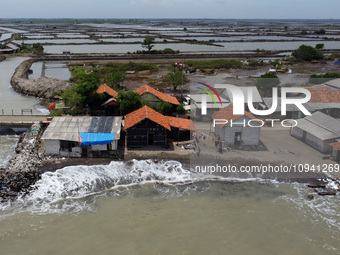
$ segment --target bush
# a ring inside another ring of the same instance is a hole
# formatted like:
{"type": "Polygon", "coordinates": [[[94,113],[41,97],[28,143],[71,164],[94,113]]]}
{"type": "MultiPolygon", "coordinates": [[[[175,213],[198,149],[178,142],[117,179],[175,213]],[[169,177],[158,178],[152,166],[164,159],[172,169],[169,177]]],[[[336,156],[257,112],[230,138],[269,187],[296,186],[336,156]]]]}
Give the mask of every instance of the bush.
{"type": "Polygon", "coordinates": [[[333,79],[340,78],[340,73],[326,73],[324,74],[315,74],[311,75],[310,80],[309,78],[309,83],[314,84],[321,84],[333,79]]]}
{"type": "Polygon", "coordinates": [[[184,63],[190,67],[201,69],[220,69],[224,68],[226,69],[235,68],[239,68],[243,66],[242,62],[235,60],[225,60],[222,59],[218,60],[193,60],[187,61],[184,63]]]}
{"type": "Polygon", "coordinates": [[[297,50],[294,50],[292,54],[294,58],[298,59],[296,60],[310,61],[315,60],[319,60],[323,59],[323,54],[312,46],[301,45],[297,50]]]}
{"type": "Polygon", "coordinates": [[[131,91],[130,91],[123,93],[119,93],[119,95],[117,99],[117,103],[118,101],[120,105],[120,109],[122,110],[123,114],[127,114],[136,110],[142,107],[142,104],[141,97],[138,93],[131,91]]]}
{"type": "Polygon", "coordinates": [[[315,32],[315,34],[324,35],[326,33],[325,29],[321,28],[322,29],[315,30],[314,34],[315,32]]]}
{"type": "Polygon", "coordinates": [[[61,116],[63,115],[63,110],[61,109],[55,109],[50,111],[50,116],[49,114],[50,117],[61,116]]]}
{"type": "Polygon", "coordinates": [[[176,109],[177,113],[181,115],[181,114],[185,114],[186,112],[186,111],[183,104],[179,104],[176,109]]]}
{"type": "Polygon", "coordinates": [[[157,104],[156,109],[156,110],[164,115],[172,115],[172,105],[170,103],[166,102],[161,102],[157,104]]]}

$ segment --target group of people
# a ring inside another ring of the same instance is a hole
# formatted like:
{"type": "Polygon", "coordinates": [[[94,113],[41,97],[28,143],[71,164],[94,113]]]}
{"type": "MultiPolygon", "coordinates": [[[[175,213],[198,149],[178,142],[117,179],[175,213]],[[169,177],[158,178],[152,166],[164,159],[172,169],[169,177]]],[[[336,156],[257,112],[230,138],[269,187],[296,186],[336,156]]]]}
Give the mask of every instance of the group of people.
{"type": "Polygon", "coordinates": [[[220,137],[221,136],[209,136],[205,134],[201,133],[202,134],[193,133],[192,135],[194,139],[195,143],[196,150],[198,157],[200,153],[200,149],[198,145],[200,139],[201,140],[208,140],[214,143],[216,148],[218,152],[222,154],[223,150],[223,142],[220,137]]]}

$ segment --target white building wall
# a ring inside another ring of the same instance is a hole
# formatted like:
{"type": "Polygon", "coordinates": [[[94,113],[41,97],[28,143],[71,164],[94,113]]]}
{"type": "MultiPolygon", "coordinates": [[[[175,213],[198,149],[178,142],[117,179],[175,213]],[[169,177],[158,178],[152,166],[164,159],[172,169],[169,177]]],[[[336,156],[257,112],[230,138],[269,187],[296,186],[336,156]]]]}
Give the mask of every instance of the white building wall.
{"type": "Polygon", "coordinates": [[[303,139],[303,133],[304,131],[298,127],[293,127],[291,130],[291,135],[301,140],[303,139]]]}
{"type": "Polygon", "coordinates": [[[111,143],[112,147],[112,150],[117,150],[118,146],[118,140],[114,140],[112,144],[111,143]]]}
{"type": "Polygon", "coordinates": [[[322,152],[324,152],[325,149],[324,146],[323,140],[321,140],[313,135],[309,133],[306,134],[306,138],[305,142],[313,147],[318,150],[322,152]]]}
{"type": "MultiPolygon", "coordinates": [[[[241,134],[241,143],[244,145],[259,145],[260,127],[252,127],[248,126],[248,120],[250,120],[251,119],[247,117],[243,117],[234,122],[233,126],[231,128],[230,124],[222,128],[221,128],[217,126],[215,128],[215,135],[219,135],[221,137],[225,144],[229,145],[233,145],[235,142],[235,133],[240,132],[241,134]],[[244,123],[244,120],[246,125],[244,128],[243,124],[236,124],[235,126],[235,123],[244,123]]],[[[250,123],[253,126],[258,125],[254,121],[250,123]]]]}
{"type": "Polygon", "coordinates": [[[48,156],[59,155],[60,147],[60,141],[58,140],[44,140],[45,150],[45,154],[48,156]]]}
{"type": "Polygon", "coordinates": [[[245,127],[244,129],[243,127],[243,132],[241,138],[242,144],[247,145],[257,145],[259,144],[260,128],[261,127],[245,127]]]}

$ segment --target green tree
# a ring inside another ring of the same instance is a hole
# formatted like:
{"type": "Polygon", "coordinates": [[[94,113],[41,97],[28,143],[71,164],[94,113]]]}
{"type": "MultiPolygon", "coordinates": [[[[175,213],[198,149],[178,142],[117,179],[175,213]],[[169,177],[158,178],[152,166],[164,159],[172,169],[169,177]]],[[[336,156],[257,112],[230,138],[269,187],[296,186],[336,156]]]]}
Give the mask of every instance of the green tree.
{"type": "Polygon", "coordinates": [[[73,115],[80,113],[85,106],[93,104],[98,96],[99,95],[94,92],[98,89],[98,85],[100,81],[98,73],[91,71],[78,69],[75,71],[77,75],[75,79],[79,82],[76,85],[65,90],[62,97],[64,102],[66,106],[70,107],[70,113],[73,115]]]}
{"type": "Polygon", "coordinates": [[[125,73],[121,71],[115,71],[113,72],[108,74],[106,80],[106,84],[111,87],[113,88],[117,87],[118,88],[122,87],[120,85],[125,79],[125,73]]]}
{"type": "Polygon", "coordinates": [[[148,51],[149,54],[154,46],[154,45],[151,44],[154,43],[155,39],[154,37],[148,36],[146,37],[145,38],[142,44],[142,47],[147,49],[148,51]]]}
{"type": "Polygon", "coordinates": [[[70,113],[73,115],[75,115],[81,112],[82,109],[81,96],[76,92],[75,87],[70,87],[63,92],[63,96],[62,97],[64,102],[67,107],[70,107],[70,113]]]}
{"type": "Polygon", "coordinates": [[[324,35],[326,32],[326,30],[322,28],[321,29],[315,30],[315,34],[324,35]]]}
{"type": "Polygon", "coordinates": [[[156,110],[164,115],[168,115],[168,116],[172,114],[172,105],[170,103],[166,102],[161,102],[157,104],[156,109],[156,110]]]}
{"type": "Polygon", "coordinates": [[[119,93],[117,100],[119,102],[121,110],[124,115],[134,111],[142,107],[142,104],[141,97],[138,93],[131,91],[130,91],[123,93],[119,93]]]}
{"type": "Polygon", "coordinates": [[[185,83],[189,81],[180,69],[176,67],[171,67],[170,71],[169,72],[166,76],[165,81],[172,85],[175,91],[177,90],[178,85],[184,84],[185,83]]]}
{"type": "Polygon", "coordinates": [[[296,60],[310,61],[315,60],[319,60],[323,59],[323,54],[312,46],[302,45],[296,50],[294,50],[292,54],[294,58],[298,59],[296,60]]]}
{"type": "Polygon", "coordinates": [[[186,112],[186,111],[183,104],[179,104],[176,109],[177,113],[180,114],[185,114],[186,112]]]}
{"type": "Polygon", "coordinates": [[[257,89],[260,91],[261,91],[265,98],[266,97],[271,97],[272,95],[272,88],[275,87],[280,87],[280,81],[276,74],[277,73],[266,73],[262,75],[261,75],[256,82],[257,89]]]}
{"type": "Polygon", "coordinates": [[[44,49],[42,45],[39,43],[34,43],[32,46],[32,50],[34,54],[42,54],[44,53],[44,49]]]}

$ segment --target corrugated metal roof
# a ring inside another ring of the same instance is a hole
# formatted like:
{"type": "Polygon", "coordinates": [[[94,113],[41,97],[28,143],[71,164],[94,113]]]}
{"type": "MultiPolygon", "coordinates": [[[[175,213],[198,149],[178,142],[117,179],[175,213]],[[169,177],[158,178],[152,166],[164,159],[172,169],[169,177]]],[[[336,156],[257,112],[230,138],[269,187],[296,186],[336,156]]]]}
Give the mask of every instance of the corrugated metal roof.
{"type": "Polygon", "coordinates": [[[337,89],[340,89],[340,79],[333,79],[335,80],[327,81],[325,84],[332,87],[333,87],[337,89]]]}
{"type": "Polygon", "coordinates": [[[327,129],[334,133],[338,134],[339,138],[340,136],[340,121],[321,112],[316,112],[309,116],[306,116],[305,119],[316,124],[317,125],[327,129]]]}
{"type": "Polygon", "coordinates": [[[79,132],[92,133],[115,133],[115,140],[120,139],[122,117],[96,117],[86,117],[54,117],[53,119],[45,131],[42,137],[43,140],[61,140],[79,142],[79,132]]]}
{"type": "Polygon", "coordinates": [[[297,120],[298,124],[297,127],[317,137],[322,140],[334,139],[340,137],[340,121],[337,120],[327,115],[320,112],[315,112],[313,114],[302,119],[297,120]]]}

